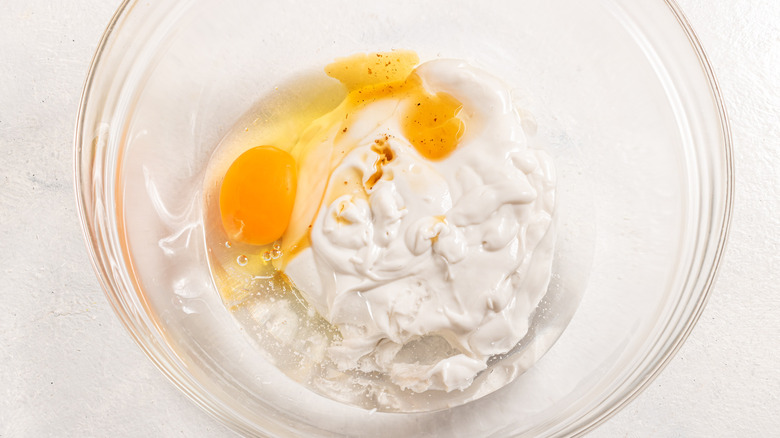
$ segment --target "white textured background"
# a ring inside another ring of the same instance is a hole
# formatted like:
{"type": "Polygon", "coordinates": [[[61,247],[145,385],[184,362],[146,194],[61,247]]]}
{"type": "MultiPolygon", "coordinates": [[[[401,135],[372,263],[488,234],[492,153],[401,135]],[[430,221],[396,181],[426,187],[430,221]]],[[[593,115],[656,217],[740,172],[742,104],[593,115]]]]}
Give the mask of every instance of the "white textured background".
{"type": "MultiPolygon", "coordinates": [[[[91,57],[118,1],[0,0],[0,437],[230,437],[234,435],[188,401],[146,359],[114,317],[89,264],[76,214],[72,182],[72,137],[79,97],[91,57]]],[[[688,341],[665,371],[639,398],[590,436],[599,437],[780,437],[780,164],[780,3],[776,0],[679,0],[706,48],[721,83],[732,122],[736,173],[736,199],[731,236],[720,276],[705,313],[688,341]]]]}

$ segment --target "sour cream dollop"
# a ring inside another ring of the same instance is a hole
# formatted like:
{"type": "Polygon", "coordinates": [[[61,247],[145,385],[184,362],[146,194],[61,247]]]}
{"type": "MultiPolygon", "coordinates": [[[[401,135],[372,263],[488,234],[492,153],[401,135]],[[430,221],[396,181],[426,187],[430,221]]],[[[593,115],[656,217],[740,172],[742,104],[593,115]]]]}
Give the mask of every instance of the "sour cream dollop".
{"type": "Polygon", "coordinates": [[[424,63],[414,70],[429,94],[446,93],[462,104],[457,116],[464,126],[455,149],[442,159],[426,159],[404,134],[404,108],[392,94],[361,106],[358,110],[344,104],[321,118],[312,132],[306,134],[311,151],[300,165],[299,194],[291,221],[305,221],[298,229],[308,228],[309,244],[301,246],[282,269],[308,302],[341,333],[341,340],[328,348],[327,356],[339,370],[381,374],[398,387],[418,393],[430,390],[450,391],[467,389],[493,356],[507,353],[528,333],[530,317],[549,286],[552,256],[550,232],[554,207],[555,173],[550,159],[544,151],[529,147],[520,117],[513,105],[508,87],[493,76],[460,60],[435,60],[424,63]],[[306,211],[314,218],[309,224],[306,211]]]}

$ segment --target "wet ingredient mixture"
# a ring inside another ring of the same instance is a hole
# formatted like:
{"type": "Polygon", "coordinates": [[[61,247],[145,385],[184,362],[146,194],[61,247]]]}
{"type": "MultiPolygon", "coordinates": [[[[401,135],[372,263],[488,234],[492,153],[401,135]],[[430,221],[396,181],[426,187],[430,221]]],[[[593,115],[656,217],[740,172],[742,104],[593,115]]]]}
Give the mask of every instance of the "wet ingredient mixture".
{"type": "MultiPolygon", "coordinates": [[[[505,83],[461,60],[437,59],[419,65],[416,53],[404,51],[355,55],[332,63],[324,71],[342,84],[341,101],[317,116],[290,115],[287,123],[267,123],[259,144],[249,145],[226,166],[228,148],[221,147],[206,183],[218,188],[219,214],[206,212],[216,230],[210,241],[215,281],[229,309],[253,322],[253,331],[276,364],[290,376],[332,398],[370,408],[389,410],[416,410],[421,395],[458,399],[464,393],[483,394],[473,383],[496,360],[511,351],[528,332],[531,315],[547,289],[551,273],[555,177],[551,161],[543,151],[530,148],[505,83]]],[[[491,390],[515,378],[511,373],[489,379],[491,390]]]]}

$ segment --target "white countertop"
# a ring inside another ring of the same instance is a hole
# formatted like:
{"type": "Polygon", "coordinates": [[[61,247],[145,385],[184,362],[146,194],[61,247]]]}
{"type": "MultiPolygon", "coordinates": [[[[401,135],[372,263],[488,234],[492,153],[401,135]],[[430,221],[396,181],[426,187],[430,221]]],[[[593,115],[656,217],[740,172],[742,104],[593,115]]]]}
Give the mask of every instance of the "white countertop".
{"type": "MultiPolygon", "coordinates": [[[[71,2],[33,0],[1,2],[0,24],[0,276],[0,437],[156,437],[189,436],[228,437],[236,436],[189,401],[147,360],[114,316],[89,263],[76,213],[72,182],[72,138],[81,88],[93,53],[118,1],[83,0],[71,2]]],[[[780,430],[780,223],[780,2],[773,0],[678,0],[700,37],[719,78],[732,122],[736,175],[736,199],[730,239],[719,277],[707,308],[688,341],[660,377],[629,406],[589,436],[600,437],[692,437],[777,436],[780,430]]]]}

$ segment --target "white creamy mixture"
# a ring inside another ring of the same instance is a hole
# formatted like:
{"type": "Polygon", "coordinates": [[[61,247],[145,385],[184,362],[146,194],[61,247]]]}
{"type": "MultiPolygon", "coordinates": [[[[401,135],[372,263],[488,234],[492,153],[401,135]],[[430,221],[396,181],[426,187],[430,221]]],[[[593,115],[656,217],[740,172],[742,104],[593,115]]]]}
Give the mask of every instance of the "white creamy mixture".
{"type": "MultiPolygon", "coordinates": [[[[300,164],[300,186],[328,184],[310,231],[310,244],[285,263],[284,272],[314,308],[340,331],[343,339],[327,349],[327,357],[343,372],[379,372],[401,388],[420,393],[429,390],[453,391],[468,388],[477,374],[487,368],[489,358],[508,352],[527,334],[530,317],[548,287],[552,256],[552,239],[544,238],[551,226],[555,183],[553,164],[544,152],[529,147],[506,85],[488,74],[457,60],[436,60],[422,64],[416,70],[428,92],[446,92],[464,105],[458,117],[464,121],[465,131],[455,151],[442,160],[427,160],[401,135],[398,101],[382,99],[349,116],[349,130],[323,128],[314,135],[318,146],[310,159],[300,164]],[[376,179],[378,160],[384,160],[380,179],[376,179]],[[347,181],[360,180],[360,189],[347,181]],[[305,174],[316,179],[306,182],[305,174]]],[[[293,223],[311,203],[311,198],[299,195],[293,215],[293,223]]],[[[328,120],[344,120],[339,108],[324,117],[328,120]]]]}

